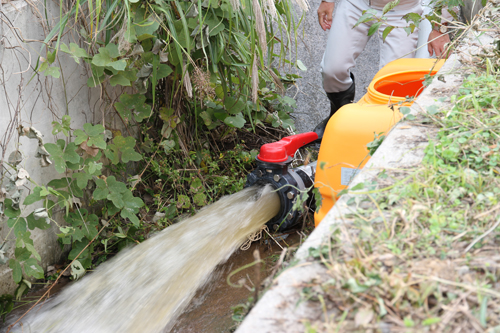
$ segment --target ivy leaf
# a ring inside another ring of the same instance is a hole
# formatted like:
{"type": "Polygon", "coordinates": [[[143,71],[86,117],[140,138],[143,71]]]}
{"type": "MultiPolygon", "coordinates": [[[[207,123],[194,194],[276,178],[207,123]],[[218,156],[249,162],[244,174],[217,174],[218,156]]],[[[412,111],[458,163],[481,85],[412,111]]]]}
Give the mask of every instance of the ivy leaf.
{"type": "Polygon", "coordinates": [[[35,219],[34,213],[33,212],[26,217],[27,225],[30,230],[34,230],[36,228],[43,230],[45,230],[51,227],[52,226],[48,223],[47,223],[45,219],[35,219]]]}
{"type": "Polygon", "coordinates": [[[94,190],[93,195],[94,200],[100,200],[104,199],[108,196],[109,192],[107,185],[105,181],[101,179],[96,179],[95,182],[97,186],[98,187],[94,190]]]}
{"type": "Polygon", "coordinates": [[[65,154],[64,153],[60,146],[56,144],[51,143],[47,143],[43,145],[47,151],[50,155],[54,163],[55,168],[58,173],[64,173],[66,170],[66,162],[63,156],[65,154]]]}
{"type": "Polygon", "coordinates": [[[24,271],[28,276],[32,276],[37,279],[43,279],[43,270],[34,258],[30,258],[24,262],[24,271]]]}
{"type": "Polygon", "coordinates": [[[10,218],[14,218],[18,217],[21,213],[21,211],[12,207],[12,200],[10,199],[5,199],[4,202],[5,207],[4,210],[4,215],[10,218]]]}
{"type": "Polygon", "coordinates": [[[75,61],[75,62],[79,64],[80,62],[80,58],[89,58],[89,56],[85,50],[86,49],[80,48],[77,44],[73,43],[70,43],[69,48],[66,44],[62,43],[60,47],[60,50],[71,55],[71,56],[75,61]]]}
{"type": "Polygon", "coordinates": [[[43,199],[44,198],[40,195],[41,189],[42,191],[41,187],[38,186],[33,189],[33,192],[26,197],[23,203],[25,205],[30,205],[38,201],[43,199]]]}
{"type": "Polygon", "coordinates": [[[64,115],[62,118],[62,122],[60,123],[56,121],[52,122],[53,128],[52,134],[55,135],[61,132],[63,132],[64,135],[67,136],[69,135],[71,117],[67,115],[64,115]]]}
{"type": "Polygon", "coordinates": [[[93,125],[89,123],[85,123],[83,127],[89,138],[88,139],[87,144],[89,147],[94,146],[99,148],[104,149],[106,148],[106,144],[104,140],[104,133],[105,129],[104,126],[100,125],[101,124],[93,125]]]}
{"type": "Polygon", "coordinates": [[[79,145],[84,142],[88,140],[88,136],[83,130],[79,129],[78,129],[73,132],[73,133],[76,137],[75,136],[74,143],[77,145],[79,145]]]}
{"type": "MultiPolygon", "coordinates": [[[[79,257],[78,259],[85,268],[89,268],[91,266],[92,262],[90,254],[93,249],[93,247],[91,244],[87,249],[85,249],[79,257]]],[[[84,241],[80,241],[73,243],[73,247],[69,254],[68,255],[68,259],[71,260],[75,259],[78,254],[87,246],[88,242],[84,241]]]]}
{"type": "Polygon", "coordinates": [[[115,61],[112,62],[107,65],[110,66],[116,70],[121,71],[125,70],[127,64],[126,60],[122,59],[121,60],[115,61]]]}
{"type": "Polygon", "coordinates": [[[135,151],[135,145],[136,141],[133,137],[129,136],[130,137],[125,137],[121,136],[116,136],[113,140],[113,144],[110,145],[111,153],[106,152],[106,156],[113,160],[117,160],[117,153],[120,152],[121,154],[121,158],[124,163],[128,163],[130,161],[138,161],[142,159],[141,155],[135,151]]]}
{"type": "Polygon", "coordinates": [[[122,210],[120,215],[124,218],[128,218],[135,226],[139,226],[140,222],[136,215],[139,211],[140,208],[144,206],[143,200],[138,197],[134,197],[131,191],[127,191],[123,196],[124,207],[122,210]]]}
{"type": "Polygon", "coordinates": [[[124,86],[131,86],[131,81],[123,75],[121,74],[116,74],[118,75],[113,75],[110,79],[110,85],[113,86],[119,85],[124,86]]]}
{"type": "Polygon", "coordinates": [[[15,282],[17,285],[22,279],[22,269],[19,261],[12,259],[11,258],[9,262],[9,266],[12,270],[14,283],[15,282]]]}
{"type": "Polygon", "coordinates": [[[112,201],[114,205],[118,208],[123,208],[124,206],[124,202],[122,198],[122,194],[118,192],[111,192],[107,197],[108,200],[112,201]]]}
{"type": "Polygon", "coordinates": [[[107,185],[110,191],[110,192],[123,193],[128,191],[127,187],[126,186],[123,182],[116,181],[116,178],[113,176],[111,176],[106,179],[106,181],[107,185]]]}
{"type": "Polygon", "coordinates": [[[26,232],[26,222],[25,218],[21,217],[17,217],[19,218],[11,218],[8,220],[7,221],[7,225],[11,228],[13,228],[14,234],[16,236],[17,236],[19,232],[26,232]]]}
{"type": "Polygon", "coordinates": [[[25,245],[27,250],[39,261],[41,261],[41,258],[39,254],[36,250],[32,244],[26,243],[25,245]]]}
{"type": "Polygon", "coordinates": [[[51,76],[57,79],[61,76],[60,69],[59,67],[49,67],[42,73],[47,76],[51,76]]]}
{"type": "Polygon", "coordinates": [[[77,183],[77,186],[81,189],[85,188],[87,185],[89,180],[92,179],[92,175],[89,174],[85,172],[77,172],[79,173],[74,173],[73,172],[72,177],[76,179],[77,183]]]}
{"type": "Polygon", "coordinates": [[[63,157],[65,161],[76,164],[80,162],[80,157],[78,153],[76,151],[77,147],[75,143],[74,142],[70,142],[66,147],[64,151],[63,157]]]}
{"type": "Polygon", "coordinates": [[[31,252],[25,247],[16,247],[14,251],[15,258],[20,262],[22,262],[30,258],[31,256],[31,252]]]}
{"type": "Polygon", "coordinates": [[[138,94],[131,95],[127,94],[122,94],[120,97],[120,102],[115,103],[115,108],[119,113],[126,121],[130,121],[134,117],[135,121],[139,122],[151,115],[151,107],[145,103],[146,98],[144,95],[138,94]]]}
{"type": "Polygon", "coordinates": [[[104,67],[106,66],[113,61],[111,57],[107,48],[103,47],[102,47],[100,48],[99,49],[99,53],[94,55],[91,62],[92,64],[97,66],[104,67]]]}

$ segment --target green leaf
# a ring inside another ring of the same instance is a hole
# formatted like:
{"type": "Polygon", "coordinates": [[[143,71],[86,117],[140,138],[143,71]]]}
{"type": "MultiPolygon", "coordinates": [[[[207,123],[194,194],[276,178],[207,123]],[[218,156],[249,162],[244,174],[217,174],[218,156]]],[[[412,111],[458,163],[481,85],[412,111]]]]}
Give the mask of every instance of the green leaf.
{"type": "Polygon", "coordinates": [[[429,326],[440,322],[441,320],[441,318],[437,317],[430,317],[432,318],[428,318],[422,321],[422,325],[425,326],[429,326]]]}
{"type": "Polygon", "coordinates": [[[232,127],[242,128],[246,122],[246,121],[240,114],[232,117],[228,117],[224,119],[224,123],[232,127]]]}
{"type": "Polygon", "coordinates": [[[353,27],[354,28],[358,26],[360,24],[376,19],[376,17],[373,12],[369,11],[364,11],[362,15],[358,20],[356,23],[353,27]]]}
{"type": "Polygon", "coordinates": [[[172,68],[168,65],[166,64],[161,64],[158,66],[157,75],[157,80],[167,77],[173,72],[172,68]]]}
{"type": "Polygon", "coordinates": [[[51,143],[47,143],[43,145],[47,151],[50,155],[54,163],[55,168],[58,173],[64,173],[66,170],[66,162],[63,156],[64,154],[62,150],[59,145],[51,143]]]}
{"type": "Polygon", "coordinates": [[[400,0],[395,0],[388,3],[384,6],[382,14],[385,15],[385,14],[393,9],[399,4],[400,0]]]}
{"type": "Polygon", "coordinates": [[[203,193],[198,193],[193,196],[193,201],[197,206],[202,207],[206,205],[207,203],[206,195],[203,193]]]}
{"type": "Polygon", "coordinates": [[[245,110],[245,103],[240,99],[236,99],[232,97],[226,97],[224,101],[224,106],[227,111],[231,114],[235,115],[238,114],[244,110],[245,110]]]}
{"type": "Polygon", "coordinates": [[[13,228],[14,235],[17,236],[19,232],[23,233],[27,231],[26,226],[27,226],[25,218],[21,217],[16,217],[18,218],[11,218],[7,220],[7,225],[11,228],[13,228]]]}
{"type": "Polygon", "coordinates": [[[67,161],[71,163],[76,164],[80,162],[80,157],[78,153],[76,151],[77,147],[74,142],[70,142],[66,147],[64,151],[63,157],[65,161],[67,161]]]}
{"type": "Polygon", "coordinates": [[[93,125],[89,123],[85,123],[83,126],[84,129],[87,134],[91,137],[100,135],[104,135],[103,134],[105,130],[104,126],[100,124],[93,125]]]}
{"type": "Polygon", "coordinates": [[[75,130],[73,134],[76,136],[74,140],[74,143],[77,145],[79,145],[84,142],[88,140],[88,134],[83,131],[84,130],[78,129],[76,130],[75,130]]]}
{"type": "MultiPolygon", "coordinates": [[[[142,155],[141,155],[135,151],[135,145],[136,141],[133,137],[129,136],[130,137],[125,137],[121,136],[116,136],[113,140],[113,144],[109,145],[111,150],[116,153],[121,152],[121,158],[124,163],[128,163],[130,161],[138,161],[142,159],[142,155]]],[[[111,154],[107,154],[108,158],[115,157],[111,154]]]]}
{"type": "Polygon", "coordinates": [[[93,195],[94,200],[100,200],[104,199],[109,195],[109,191],[107,187],[107,185],[105,181],[101,179],[96,179],[95,182],[97,186],[98,187],[94,190],[93,195]]]}
{"type": "Polygon", "coordinates": [[[14,251],[15,257],[19,262],[22,262],[30,258],[31,256],[31,252],[25,247],[16,247],[14,251]]]}
{"type": "Polygon", "coordinates": [[[42,73],[47,76],[51,76],[57,79],[61,76],[60,69],[59,67],[49,67],[42,73]]]}
{"type": "Polygon", "coordinates": [[[349,278],[346,284],[346,287],[354,294],[366,291],[369,287],[364,285],[360,285],[356,280],[355,278],[349,278]]]}
{"type": "Polygon", "coordinates": [[[45,219],[35,219],[34,214],[33,212],[26,217],[27,225],[30,230],[34,230],[36,228],[43,230],[45,230],[51,227],[52,226],[48,223],[47,223],[45,219]]]}
{"type": "Polygon", "coordinates": [[[131,81],[123,75],[122,74],[118,74],[113,76],[110,78],[110,85],[113,86],[119,85],[124,86],[131,86],[131,81]]]}
{"type": "Polygon", "coordinates": [[[79,64],[80,62],[80,58],[89,58],[89,56],[87,52],[76,44],[74,43],[70,43],[70,47],[68,48],[67,44],[62,43],[60,47],[60,50],[71,55],[75,62],[79,64]]]}
{"type": "Polygon", "coordinates": [[[125,69],[127,65],[127,61],[123,59],[117,61],[115,61],[108,64],[108,66],[110,66],[116,70],[121,71],[125,70],[125,69]]]}
{"type": "Polygon", "coordinates": [[[399,108],[399,112],[403,115],[408,115],[411,111],[411,109],[409,107],[403,106],[399,108]]]}
{"type": "Polygon", "coordinates": [[[406,328],[407,327],[414,327],[415,325],[414,321],[412,320],[410,316],[408,316],[404,318],[403,322],[406,328]]]}
{"type": "Polygon", "coordinates": [[[379,28],[382,24],[382,22],[377,22],[370,26],[370,27],[368,31],[368,36],[372,36],[379,28]]]}
{"type": "Polygon", "coordinates": [[[123,193],[130,191],[127,188],[125,183],[118,181],[115,180],[117,179],[113,176],[111,176],[106,179],[107,186],[110,191],[110,192],[123,193]]]}
{"type": "Polygon", "coordinates": [[[78,172],[72,174],[72,177],[76,179],[77,183],[77,185],[80,189],[84,189],[87,185],[89,180],[91,180],[93,176],[85,172],[78,172]]]}
{"type": "MultiPolygon", "coordinates": [[[[79,241],[74,243],[73,242],[73,247],[68,256],[68,259],[73,260],[74,260],[81,251],[87,246],[88,242],[89,241],[79,241]]],[[[91,256],[90,254],[93,247],[91,244],[87,249],[85,249],[79,257],[79,260],[83,266],[83,267],[88,268],[90,267],[92,263],[91,256]]]]}
{"type": "MultiPolygon", "coordinates": [[[[47,183],[47,186],[57,189],[60,189],[68,187],[72,180],[69,178],[65,177],[65,178],[58,179],[54,179],[47,183]]],[[[23,203],[26,205],[29,205],[25,203],[23,203]]],[[[25,201],[26,203],[26,200],[25,201]]]]}
{"type": "Polygon", "coordinates": [[[301,60],[297,60],[296,63],[298,68],[303,71],[307,71],[307,67],[305,66],[301,60]]]}
{"type": "Polygon", "coordinates": [[[41,257],[40,256],[32,244],[26,243],[25,245],[27,250],[39,261],[41,261],[41,257]]]}
{"type": "Polygon", "coordinates": [[[385,28],[382,34],[382,38],[385,42],[385,40],[388,35],[395,27],[393,26],[389,26],[385,28]]]}
{"type": "Polygon", "coordinates": [[[15,282],[17,285],[22,279],[22,269],[19,261],[12,259],[11,258],[9,262],[9,266],[12,270],[14,283],[15,282]]]}
{"type": "Polygon", "coordinates": [[[124,207],[124,202],[122,198],[122,194],[118,192],[110,192],[110,193],[107,197],[108,200],[112,201],[115,206],[120,209],[124,207]]]}
{"type": "Polygon", "coordinates": [[[127,121],[131,121],[132,117],[138,122],[150,116],[152,111],[150,106],[145,103],[146,98],[144,95],[138,94],[131,95],[127,94],[122,94],[120,97],[120,102],[115,103],[115,107],[119,114],[127,121]]]}
{"type": "Polygon", "coordinates": [[[55,60],[56,55],[57,51],[58,50],[55,50],[51,52],[49,51],[47,51],[47,60],[49,64],[52,64],[55,60]]]}
{"type": "MultiPolygon", "coordinates": [[[[41,195],[40,197],[41,187],[38,186],[33,189],[33,192],[26,197],[23,203],[25,205],[30,205],[38,201],[43,199],[41,195]]],[[[10,216],[9,216],[6,214],[8,217],[12,217],[10,216]]]]}
{"type": "Polygon", "coordinates": [[[284,102],[289,105],[293,107],[296,107],[296,101],[292,98],[288,96],[284,96],[283,99],[284,102]]]}
{"type": "Polygon", "coordinates": [[[350,189],[353,191],[360,190],[364,188],[365,186],[364,182],[360,182],[362,183],[359,183],[352,188],[350,189]]]}

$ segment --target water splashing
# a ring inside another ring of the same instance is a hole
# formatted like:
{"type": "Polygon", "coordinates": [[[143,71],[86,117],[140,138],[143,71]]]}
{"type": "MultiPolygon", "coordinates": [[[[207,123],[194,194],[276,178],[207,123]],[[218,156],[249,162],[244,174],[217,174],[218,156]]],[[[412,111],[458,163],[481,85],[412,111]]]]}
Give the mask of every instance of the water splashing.
{"type": "Polygon", "coordinates": [[[22,320],[22,327],[16,326],[12,331],[37,332],[160,332],[172,326],[175,319],[183,310],[199,287],[206,281],[217,264],[226,260],[248,235],[256,231],[266,222],[278,213],[280,204],[278,195],[267,187],[251,187],[224,198],[202,210],[194,216],[169,227],[154,237],[128,250],[101,266],[93,273],[65,290],[55,298],[32,312],[22,320]]]}

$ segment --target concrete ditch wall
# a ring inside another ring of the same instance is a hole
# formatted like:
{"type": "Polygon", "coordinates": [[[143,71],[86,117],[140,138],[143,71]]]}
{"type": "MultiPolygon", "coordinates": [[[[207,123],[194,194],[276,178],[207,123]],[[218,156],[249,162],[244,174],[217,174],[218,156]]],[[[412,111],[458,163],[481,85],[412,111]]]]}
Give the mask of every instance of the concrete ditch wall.
{"type": "MultiPolygon", "coordinates": [[[[285,333],[306,332],[305,322],[314,322],[321,319],[323,312],[320,302],[300,302],[301,298],[300,291],[311,281],[326,281],[330,278],[327,274],[327,268],[316,262],[307,261],[309,248],[318,248],[330,236],[330,231],[334,225],[342,223],[350,223],[346,215],[352,213],[352,209],[346,204],[352,196],[344,194],[296,253],[297,264],[281,273],[271,286],[248,315],[236,332],[241,333],[251,333],[255,332],[268,333],[285,333]]],[[[402,122],[394,127],[377,151],[367,164],[353,181],[350,186],[363,182],[376,180],[378,173],[385,169],[414,167],[420,163],[424,155],[424,150],[430,139],[434,138],[437,131],[434,127],[421,126],[402,122]]],[[[464,70],[459,70],[465,66],[460,60],[471,61],[473,52],[479,51],[468,46],[474,43],[465,42],[459,50],[449,58],[438,74],[443,80],[434,80],[417,99],[411,108],[413,115],[424,111],[427,106],[434,105],[439,107],[445,105],[450,96],[457,92],[457,88],[462,82],[464,70]]],[[[493,39],[486,34],[472,30],[466,38],[475,41],[479,40],[482,45],[492,44],[493,39]]]]}
{"type": "MultiPolygon", "coordinates": [[[[0,69],[0,161],[7,161],[10,154],[17,149],[21,152],[23,159],[19,166],[25,169],[33,182],[43,185],[52,179],[61,177],[52,166],[41,168],[40,159],[34,158],[38,145],[37,140],[18,135],[17,130],[19,126],[35,128],[42,133],[44,143],[54,142],[58,139],[65,139],[64,135],[52,136],[52,122],[61,120],[62,116],[67,115],[71,116],[71,129],[81,128],[85,122],[101,123],[105,113],[105,106],[100,100],[101,90],[87,88],[87,71],[82,63],[78,64],[70,57],[61,52],[57,57],[54,65],[61,68],[61,77],[57,79],[43,74],[37,74],[34,70],[39,55],[46,57],[45,50],[41,53],[44,38],[57,21],[59,16],[59,8],[53,1],[47,1],[45,9],[43,0],[30,2],[23,0],[14,1],[2,0],[0,4],[0,69]]],[[[57,242],[58,228],[52,223],[52,228],[45,230],[36,230],[31,232],[35,247],[41,256],[43,268],[60,260],[63,254],[57,242]]],[[[8,264],[0,265],[0,294],[13,292],[16,287],[8,264]]],[[[0,243],[8,236],[9,244],[13,243],[5,217],[0,217],[0,243]]],[[[22,190],[21,204],[34,185],[29,183],[18,188],[22,190]]],[[[32,205],[22,213],[24,217],[40,206],[32,205]]],[[[67,43],[72,42],[79,43],[68,35],[63,41],[67,43]]],[[[8,257],[13,257],[13,246],[4,254],[8,257]]],[[[10,176],[11,168],[5,166],[6,177],[10,176]]],[[[56,214],[57,220],[62,221],[61,216],[56,214]]],[[[0,187],[6,187],[4,182],[0,187]]],[[[113,121],[106,124],[113,125],[113,121]]]]}

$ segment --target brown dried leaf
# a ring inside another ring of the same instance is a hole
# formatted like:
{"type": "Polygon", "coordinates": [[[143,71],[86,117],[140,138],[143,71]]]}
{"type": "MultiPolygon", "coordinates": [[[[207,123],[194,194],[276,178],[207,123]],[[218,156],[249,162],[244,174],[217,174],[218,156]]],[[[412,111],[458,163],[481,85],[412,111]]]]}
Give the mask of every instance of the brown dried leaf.
{"type": "Polygon", "coordinates": [[[98,154],[99,150],[99,148],[95,147],[90,147],[87,145],[87,141],[85,141],[80,144],[80,148],[82,149],[88,154],[94,157],[98,154]]]}

